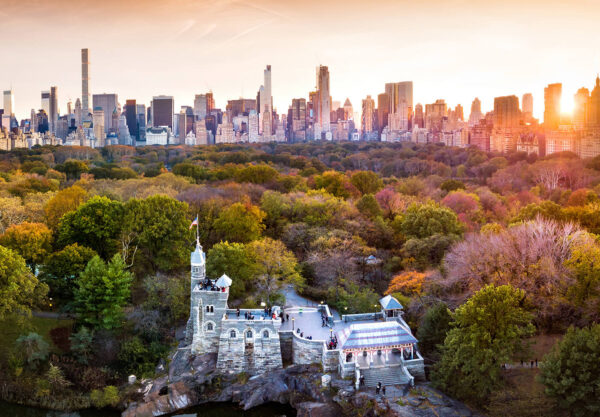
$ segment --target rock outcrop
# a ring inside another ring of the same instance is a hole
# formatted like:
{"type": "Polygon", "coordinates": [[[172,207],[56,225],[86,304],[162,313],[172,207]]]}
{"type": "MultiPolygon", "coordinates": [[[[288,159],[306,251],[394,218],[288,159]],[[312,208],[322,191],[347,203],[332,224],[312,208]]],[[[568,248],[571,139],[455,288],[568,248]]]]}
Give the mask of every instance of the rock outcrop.
{"type": "Polygon", "coordinates": [[[137,401],[129,403],[121,417],[156,417],[208,402],[228,402],[237,404],[246,410],[268,403],[276,402],[290,405],[296,409],[298,417],[386,416],[411,417],[474,417],[478,416],[463,404],[448,397],[425,384],[412,389],[408,387],[387,387],[386,395],[376,395],[373,389],[356,392],[351,381],[334,377],[329,388],[321,387],[320,382],[323,372],[319,365],[294,365],[247,379],[246,375],[222,374],[216,371],[216,354],[191,355],[189,349],[179,349],[172,357],[167,373],[153,380],[142,381],[137,389],[137,401]]]}

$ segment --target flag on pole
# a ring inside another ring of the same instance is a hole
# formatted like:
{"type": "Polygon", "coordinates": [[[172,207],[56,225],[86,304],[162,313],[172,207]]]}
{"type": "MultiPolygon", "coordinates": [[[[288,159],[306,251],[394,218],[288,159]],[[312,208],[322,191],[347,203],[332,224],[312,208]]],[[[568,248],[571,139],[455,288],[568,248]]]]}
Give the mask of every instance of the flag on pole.
{"type": "Polygon", "coordinates": [[[191,230],[194,225],[198,226],[199,225],[198,220],[198,216],[196,216],[196,217],[193,221],[189,227],[189,230],[191,230]]]}

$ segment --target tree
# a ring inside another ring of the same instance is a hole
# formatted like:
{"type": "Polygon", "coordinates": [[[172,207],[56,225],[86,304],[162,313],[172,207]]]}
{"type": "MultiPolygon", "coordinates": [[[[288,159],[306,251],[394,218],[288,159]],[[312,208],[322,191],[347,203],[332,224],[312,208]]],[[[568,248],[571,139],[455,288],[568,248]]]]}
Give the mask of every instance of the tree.
{"type": "Polygon", "coordinates": [[[435,365],[432,377],[435,386],[462,400],[472,400],[480,404],[484,403],[491,393],[501,385],[501,365],[510,361],[515,353],[521,350],[523,338],[533,333],[530,313],[525,310],[523,306],[525,295],[523,291],[507,285],[496,287],[490,285],[483,288],[455,311],[451,329],[448,333],[441,351],[441,360],[435,365]]]}
{"type": "Polygon", "coordinates": [[[28,365],[32,369],[36,369],[39,365],[47,360],[49,353],[49,345],[40,335],[34,332],[31,332],[26,335],[21,335],[16,341],[17,349],[23,354],[28,365]]]}
{"type": "Polygon", "coordinates": [[[188,274],[172,274],[166,275],[158,273],[154,275],[150,275],[143,279],[143,286],[148,296],[143,305],[146,310],[157,310],[164,317],[168,317],[171,323],[175,323],[189,316],[190,306],[190,280],[188,274]]]}
{"type": "Polygon", "coordinates": [[[419,350],[425,355],[433,359],[438,359],[439,355],[439,345],[443,344],[450,327],[452,316],[446,304],[442,302],[438,302],[427,310],[418,328],[417,335],[419,350]]]}
{"type": "Polygon", "coordinates": [[[408,207],[404,214],[401,226],[402,233],[409,238],[425,238],[437,234],[461,236],[463,229],[454,212],[447,208],[431,203],[426,204],[413,204],[408,207]]]}
{"type": "Polygon", "coordinates": [[[235,177],[237,182],[248,182],[256,184],[263,184],[275,180],[279,175],[277,170],[270,166],[265,164],[261,164],[257,165],[250,165],[243,168],[238,171],[235,177]]]}
{"type": "Polygon", "coordinates": [[[354,195],[355,196],[359,194],[359,192],[344,174],[332,170],[324,172],[322,175],[316,175],[314,178],[315,189],[322,189],[334,196],[341,198],[347,198],[354,195]]]}
{"type": "Polygon", "coordinates": [[[22,202],[21,198],[15,197],[0,197],[0,233],[4,233],[7,228],[13,225],[20,224],[28,218],[28,214],[22,202]]]}
{"type": "Polygon", "coordinates": [[[375,218],[382,215],[382,211],[375,197],[371,194],[364,194],[356,203],[356,207],[361,213],[367,217],[371,218],[375,218]]]}
{"type": "Polygon", "coordinates": [[[516,217],[512,221],[513,223],[537,219],[535,218],[541,217],[550,220],[561,221],[566,219],[561,206],[551,201],[544,201],[538,204],[532,203],[521,209],[516,217]]]}
{"type": "Polygon", "coordinates": [[[600,325],[596,324],[591,327],[582,329],[570,328],[565,335],[555,346],[551,353],[544,357],[541,367],[540,381],[545,385],[545,393],[556,400],[559,407],[567,411],[573,416],[579,417],[596,416],[600,414],[600,397],[597,392],[600,386],[600,325]]]}
{"type": "Polygon", "coordinates": [[[266,302],[270,305],[276,292],[286,283],[292,283],[298,286],[302,286],[302,278],[298,272],[297,262],[295,257],[285,246],[281,241],[275,240],[268,238],[251,242],[249,248],[256,264],[256,273],[259,290],[265,294],[266,302]]]}
{"type": "Polygon", "coordinates": [[[4,319],[8,315],[14,313],[29,313],[31,307],[41,302],[49,288],[44,284],[39,282],[28,267],[27,267],[23,258],[13,250],[0,246],[0,320],[4,319]]]}
{"type": "Polygon", "coordinates": [[[155,195],[142,200],[132,199],[125,204],[125,215],[121,237],[122,255],[129,264],[135,263],[138,269],[150,264],[153,270],[171,271],[182,267],[187,264],[189,255],[189,245],[191,238],[187,216],[188,208],[187,204],[163,195],[155,195]],[[137,255],[137,260],[133,257],[137,255]]]}
{"type": "Polygon", "coordinates": [[[50,389],[53,393],[58,393],[73,384],[66,379],[63,372],[61,368],[51,363],[47,372],[46,373],[46,379],[49,383],[50,389]]]}
{"type": "Polygon", "coordinates": [[[47,202],[44,208],[47,224],[52,230],[56,230],[63,215],[69,212],[76,210],[84,201],[87,196],[87,192],[79,186],[73,186],[59,191],[59,192],[47,202]]]}
{"type": "Polygon", "coordinates": [[[286,224],[291,214],[291,200],[287,195],[274,191],[268,190],[263,193],[261,199],[260,206],[266,215],[265,220],[266,232],[271,237],[275,238],[280,237],[286,224]]]}
{"type": "Polygon", "coordinates": [[[594,238],[577,239],[571,249],[571,255],[565,262],[565,266],[570,269],[571,274],[575,280],[574,284],[569,286],[567,294],[576,306],[584,307],[586,312],[597,316],[598,312],[598,298],[600,295],[600,247],[594,238]]]}
{"type": "Polygon", "coordinates": [[[76,244],[72,244],[59,251],[49,255],[45,263],[41,268],[39,278],[49,286],[51,295],[65,302],[73,301],[75,280],[86,267],[88,263],[97,253],[92,249],[76,244]]]}
{"type": "Polygon", "coordinates": [[[440,185],[440,189],[441,189],[449,193],[449,192],[461,189],[465,189],[466,188],[463,182],[457,180],[451,179],[449,179],[445,181],[440,185]]]}
{"type": "Polygon", "coordinates": [[[121,233],[123,221],[124,208],[122,203],[105,197],[96,196],[79,206],[77,210],[65,214],[61,219],[58,230],[58,244],[62,247],[75,243],[91,248],[95,251],[104,259],[108,259],[117,252],[118,244],[118,238],[121,233]]]}
{"type": "Polygon", "coordinates": [[[405,271],[393,277],[385,293],[387,295],[399,292],[406,296],[416,295],[420,297],[422,293],[423,285],[427,276],[425,273],[414,271],[405,271]]]}
{"type": "Polygon", "coordinates": [[[217,278],[224,274],[226,274],[232,278],[232,285],[229,290],[231,299],[236,299],[240,298],[246,293],[254,289],[253,281],[256,271],[256,267],[255,260],[251,251],[246,245],[239,243],[220,242],[212,247],[207,253],[206,270],[208,276],[217,278]]]}
{"type": "Polygon", "coordinates": [[[235,203],[221,212],[214,223],[215,230],[222,241],[239,242],[246,243],[260,238],[265,227],[263,221],[265,217],[265,213],[256,206],[249,203],[235,203]]]}
{"type": "Polygon", "coordinates": [[[113,329],[121,325],[123,314],[122,308],[126,304],[130,294],[130,287],[132,280],[131,274],[126,271],[124,262],[120,255],[116,253],[107,265],[98,255],[91,259],[86,267],[77,280],[78,287],[75,292],[76,309],[82,322],[95,328],[113,329]]]}
{"type": "Polygon", "coordinates": [[[94,332],[89,330],[86,326],[82,326],[78,331],[70,336],[71,350],[76,356],[79,363],[83,364],[87,364],[90,356],[92,355],[93,351],[92,345],[94,336],[94,332]]]}
{"type": "Polygon", "coordinates": [[[350,181],[360,192],[362,195],[369,194],[375,194],[383,188],[383,182],[375,172],[371,171],[359,171],[352,174],[350,181]]]}
{"type": "Polygon", "coordinates": [[[71,180],[80,178],[81,174],[89,171],[89,167],[85,162],[78,160],[69,159],[63,163],[55,166],[56,170],[64,173],[67,175],[67,179],[71,180]]]}
{"type": "Polygon", "coordinates": [[[52,238],[52,233],[43,223],[33,223],[25,222],[18,225],[14,225],[8,228],[0,238],[0,244],[17,252],[23,257],[30,268],[35,272],[36,266],[44,261],[47,255],[51,252],[52,238]]]}
{"type": "Polygon", "coordinates": [[[101,390],[97,389],[92,390],[90,394],[90,398],[93,405],[97,408],[103,408],[109,406],[116,407],[120,400],[120,398],[117,387],[110,385],[101,390]]]}

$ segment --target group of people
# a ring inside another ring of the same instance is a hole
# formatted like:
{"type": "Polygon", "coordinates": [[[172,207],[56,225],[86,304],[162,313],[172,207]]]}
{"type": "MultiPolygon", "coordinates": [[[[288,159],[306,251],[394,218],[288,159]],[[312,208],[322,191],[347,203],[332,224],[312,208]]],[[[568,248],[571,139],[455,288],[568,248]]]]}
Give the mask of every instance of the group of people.
{"type": "Polygon", "coordinates": [[[381,392],[385,397],[386,391],[386,387],[381,385],[383,384],[380,382],[378,382],[376,388],[376,395],[377,395],[381,392]]]}
{"type": "MultiPolygon", "coordinates": [[[[297,328],[296,331],[297,335],[298,333],[301,338],[304,338],[304,334],[305,333],[301,332],[300,328],[297,328]]],[[[307,341],[308,340],[312,340],[313,339],[312,336],[306,336],[307,341]]]]}
{"type": "MultiPolygon", "coordinates": [[[[275,320],[277,318],[277,314],[273,312],[271,307],[264,309],[264,313],[262,314],[262,318],[263,320],[268,318],[271,317],[275,320]]],[[[250,311],[246,311],[245,310],[244,315],[245,320],[254,320],[255,318],[254,314],[250,311]]],[[[236,313],[238,318],[239,318],[241,314],[241,310],[237,307],[236,313]]],[[[282,318],[282,314],[278,315],[282,318]]]]}
{"type": "Polygon", "coordinates": [[[205,280],[199,283],[200,288],[201,290],[210,291],[225,291],[225,290],[224,286],[223,288],[215,285],[210,279],[205,279],[205,280]]]}
{"type": "Polygon", "coordinates": [[[337,349],[338,342],[337,335],[332,335],[334,336],[331,336],[329,341],[327,344],[327,346],[328,350],[332,350],[337,349]]]}

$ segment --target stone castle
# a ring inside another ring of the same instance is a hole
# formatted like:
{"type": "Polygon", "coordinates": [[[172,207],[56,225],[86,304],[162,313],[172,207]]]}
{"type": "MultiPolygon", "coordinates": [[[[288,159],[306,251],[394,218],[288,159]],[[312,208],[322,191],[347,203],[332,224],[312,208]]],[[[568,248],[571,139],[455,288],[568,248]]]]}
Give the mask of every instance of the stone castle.
{"type": "Polygon", "coordinates": [[[343,377],[363,378],[370,387],[381,381],[384,385],[413,383],[415,378],[424,377],[423,360],[417,349],[417,342],[408,326],[402,318],[402,306],[395,298],[388,296],[380,299],[381,311],[376,313],[345,315],[338,317],[324,303],[317,306],[287,306],[258,309],[229,309],[227,303],[232,279],[225,275],[217,279],[206,278],[205,262],[206,257],[198,241],[191,255],[191,298],[190,315],[186,329],[186,349],[190,349],[192,354],[216,353],[218,372],[235,374],[243,372],[253,375],[281,368],[286,364],[301,364],[320,363],[326,372],[337,372],[343,377]]]}

